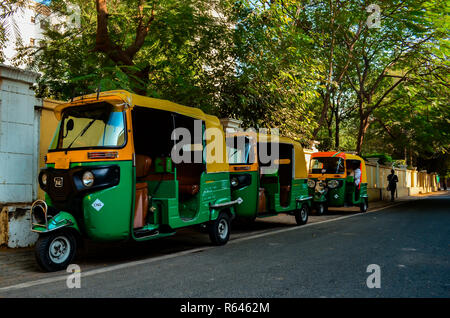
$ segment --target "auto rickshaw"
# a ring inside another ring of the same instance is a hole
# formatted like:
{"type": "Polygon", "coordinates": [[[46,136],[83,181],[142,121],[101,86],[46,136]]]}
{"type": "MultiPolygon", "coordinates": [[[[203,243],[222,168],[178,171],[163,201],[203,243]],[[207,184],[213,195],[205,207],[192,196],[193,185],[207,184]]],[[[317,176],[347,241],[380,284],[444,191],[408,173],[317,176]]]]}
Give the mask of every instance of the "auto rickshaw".
{"type": "Polygon", "coordinates": [[[254,221],[256,217],[260,218],[273,216],[283,213],[294,215],[297,225],[307,224],[312,198],[308,192],[306,163],[303,150],[300,144],[288,138],[255,133],[251,132],[237,132],[227,133],[227,148],[230,171],[232,199],[242,198],[244,202],[235,208],[236,218],[244,223],[254,221]],[[261,156],[263,147],[269,154],[276,148],[280,155],[271,162],[263,161],[261,156]]]}
{"type": "Polygon", "coordinates": [[[38,200],[33,203],[31,211],[31,230],[40,234],[35,251],[37,262],[46,271],[64,270],[74,258],[78,243],[83,238],[99,241],[113,241],[126,240],[145,241],[173,235],[177,229],[200,224],[208,229],[211,241],[217,245],[225,244],[229,240],[231,220],[235,217],[234,208],[242,199],[231,200],[229,166],[226,160],[225,135],[217,117],[204,114],[200,109],[183,106],[168,101],[140,96],[121,90],[83,96],[54,108],[59,123],[46,157],[46,168],[41,170],[38,177],[40,186],[45,192],[45,200],[38,200]],[[183,158],[194,159],[177,162],[173,161],[173,150],[177,139],[175,127],[191,135],[200,136],[197,140],[185,142],[178,149],[183,158]]]}
{"type": "Polygon", "coordinates": [[[326,213],[328,207],[342,207],[359,206],[361,212],[366,212],[368,208],[367,179],[365,161],[360,157],[353,154],[341,152],[318,152],[311,155],[308,179],[309,194],[313,196],[313,204],[318,215],[326,213]],[[355,175],[354,173],[357,168],[361,173],[360,179],[358,184],[355,183],[355,175]]]}

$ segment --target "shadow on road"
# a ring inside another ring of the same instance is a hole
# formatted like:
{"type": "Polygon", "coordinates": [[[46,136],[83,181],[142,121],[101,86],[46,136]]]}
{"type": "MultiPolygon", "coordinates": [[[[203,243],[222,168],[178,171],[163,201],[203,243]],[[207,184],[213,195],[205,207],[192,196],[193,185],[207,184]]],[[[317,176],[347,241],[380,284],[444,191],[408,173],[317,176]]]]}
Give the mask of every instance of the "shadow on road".
{"type": "MultiPolygon", "coordinates": [[[[199,227],[180,229],[174,236],[143,242],[106,242],[100,243],[88,241],[84,241],[84,245],[79,250],[75,263],[81,266],[83,271],[101,267],[114,265],[122,263],[161,256],[196,248],[211,246],[207,232],[199,227]]],[[[0,287],[16,284],[23,282],[50,277],[54,275],[61,275],[64,271],[57,273],[42,273],[34,260],[34,248],[23,248],[18,250],[0,249],[0,287]]],[[[236,222],[232,224],[231,240],[252,235],[257,233],[268,232],[296,226],[294,216],[283,214],[270,217],[260,218],[249,224],[244,224],[236,222]]],[[[315,223],[340,217],[360,213],[358,207],[350,208],[331,208],[324,216],[316,216],[313,211],[309,217],[308,223],[315,223]]],[[[448,202],[449,196],[444,197],[440,196],[427,198],[427,200],[444,200],[448,202]]],[[[416,204],[411,201],[407,204],[416,204]]]]}

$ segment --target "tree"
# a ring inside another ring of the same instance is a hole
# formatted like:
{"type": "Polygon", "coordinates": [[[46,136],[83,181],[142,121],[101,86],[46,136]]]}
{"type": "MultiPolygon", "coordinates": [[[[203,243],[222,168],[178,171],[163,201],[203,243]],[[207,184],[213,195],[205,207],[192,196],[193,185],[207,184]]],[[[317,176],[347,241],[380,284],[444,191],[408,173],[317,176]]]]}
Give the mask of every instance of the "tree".
{"type": "Polygon", "coordinates": [[[30,2],[27,0],[5,0],[0,3],[0,63],[4,63],[5,59],[3,50],[5,47],[9,38],[13,36],[20,41],[21,37],[18,26],[14,19],[12,19],[13,15],[30,2]]]}
{"type": "Polygon", "coordinates": [[[218,61],[226,59],[227,45],[232,33],[229,23],[222,15],[215,16],[214,12],[226,13],[232,8],[225,2],[213,2],[204,0],[162,1],[115,0],[101,1],[51,1],[50,9],[62,17],[58,25],[49,26],[45,33],[45,38],[37,49],[24,47],[17,62],[26,61],[43,75],[39,82],[39,96],[49,96],[57,98],[66,98],[88,92],[120,88],[150,96],[163,98],[197,107],[213,107],[215,99],[214,92],[214,78],[216,74],[233,71],[233,64],[218,67],[218,61]],[[80,25],[73,25],[70,20],[72,14],[68,4],[79,6],[80,25]]]}
{"type": "Polygon", "coordinates": [[[443,158],[450,153],[450,109],[448,105],[449,95],[448,90],[449,86],[448,81],[444,80],[448,75],[448,67],[437,62],[423,67],[417,72],[411,75],[408,81],[391,96],[390,100],[394,102],[387,106],[376,110],[373,115],[374,119],[373,127],[369,132],[369,138],[364,149],[374,151],[381,149],[389,150],[399,158],[404,158],[409,166],[417,166],[436,172],[437,166],[433,169],[429,164],[426,168],[422,165],[434,158],[443,158]],[[373,141],[378,138],[378,142],[373,141]]]}
{"type": "MultiPolygon", "coordinates": [[[[373,120],[372,115],[377,109],[382,108],[394,103],[403,97],[399,96],[395,99],[389,99],[393,92],[410,79],[411,74],[416,72],[429,62],[429,44],[438,40],[442,33],[434,28],[433,23],[425,17],[423,5],[429,2],[403,1],[398,3],[394,1],[385,1],[381,22],[381,28],[368,30],[368,32],[364,32],[356,46],[355,53],[356,58],[352,64],[352,71],[346,76],[357,97],[359,124],[356,152],[361,153],[364,137],[370,124],[373,120]]],[[[439,10],[442,6],[430,4],[425,10],[439,10]]]]}
{"type": "MultiPolygon", "coordinates": [[[[305,144],[309,143],[311,134],[316,125],[308,106],[318,95],[316,91],[317,82],[322,71],[322,66],[313,54],[313,44],[311,38],[302,32],[298,31],[299,27],[296,23],[296,19],[286,14],[286,4],[279,1],[240,1],[235,4],[236,16],[236,31],[234,35],[233,56],[237,66],[237,72],[225,78],[220,93],[222,100],[220,111],[222,116],[239,118],[243,120],[246,127],[278,127],[281,133],[298,140],[305,144]]],[[[289,5],[296,5],[293,1],[289,5]]]]}
{"type": "MultiPolygon", "coordinates": [[[[315,89],[320,66],[308,47],[312,47],[310,39],[297,31],[292,19],[287,19],[279,4],[263,3],[260,7],[249,2],[191,0],[177,1],[173,0],[159,1],[83,1],[75,0],[70,3],[79,5],[81,16],[81,27],[74,27],[63,21],[58,29],[51,27],[46,31],[46,39],[38,50],[23,47],[21,59],[30,59],[32,65],[43,73],[39,86],[39,95],[66,98],[89,91],[122,88],[150,96],[169,99],[190,106],[200,107],[212,114],[242,118],[247,126],[262,127],[279,127],[284,134],[306,141],[315,126],[307,104],[316,97],[315,89]]],[[[50,7],[63,16],[68,17],[67,1],[54,1],[50,7]]]]}

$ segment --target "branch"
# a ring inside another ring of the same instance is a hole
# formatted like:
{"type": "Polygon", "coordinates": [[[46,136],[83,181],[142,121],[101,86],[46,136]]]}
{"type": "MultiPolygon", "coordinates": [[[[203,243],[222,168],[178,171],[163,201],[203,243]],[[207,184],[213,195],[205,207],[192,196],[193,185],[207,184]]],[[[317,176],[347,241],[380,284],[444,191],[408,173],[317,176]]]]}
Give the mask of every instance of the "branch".
{"type": "Polygon", "coordinates": [[[111,41],[109,36],[108,27],[108,19],[107,0],[96,0],[97,16],[97,26],[96,41],[96,45],[95,49],[99,51],[109,50],[111,46],[111,41]]]}
{"type": "Polygon", "coordinates": [[[107,0],[96,0],[97,14],[97,30],[95,50],[106,54],[116,63],[127,65],[134,65],[133,60],[136,53],[140,50],[144,43],[149,30],[150,25],[154,19],[154,8],[153,6],[151,15],[144,23],[143,6],[144,0],[140,0],[138,7],[138,16],[139,22],[136,31],[136,37],[134,43],[124,50],[110,39],[108,28],[108,19],[107,0]]]}
{"type": "Polygon", "coordinates": [[[404,75],[404,76],[391,86],[382,96],[377,102],[374,106],[370,107],[366,112],[366,114],[369,114],[373,112],[376,108],[380,107],[381,103],[384,99],[387,96],[401,83],[405,80],[407,76],[412,70],[413,69],[409,69],[404,75]]]}
{"type": "Polygon", "coordinates": [[[136,30],[136,35],[134,43],[128,47],[124,52],[132,59],[135,55],[140,49],[143,45],[150,29],[150,25],[154,20],[154,13],[155,3],[152,9],[151,14],[147,21],[144,24],[143,5],[142,0],[138,7],[138,14],[139,22],[138,26],[136,30]]]}
{"type": "Polygon", "coordinates": [[[398,137],[393,134],[390,130],[389,127],[382,122],[381,119],[377,118],[375,118],[376,122],[377,120],[385,130],[393,140],[396,140],[398,137]]]}

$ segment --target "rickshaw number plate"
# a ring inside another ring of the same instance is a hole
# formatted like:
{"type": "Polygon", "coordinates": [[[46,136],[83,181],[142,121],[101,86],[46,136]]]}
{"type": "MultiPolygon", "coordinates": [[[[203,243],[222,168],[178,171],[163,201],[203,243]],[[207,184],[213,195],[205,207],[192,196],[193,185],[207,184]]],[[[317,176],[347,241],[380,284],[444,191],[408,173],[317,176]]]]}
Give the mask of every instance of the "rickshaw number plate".
{"type": "Polygon", "coordinates": [[[54,183],[55,187],[59,187],[57,188],[63,187],[63,177],[54,177],[54,183]]]}

